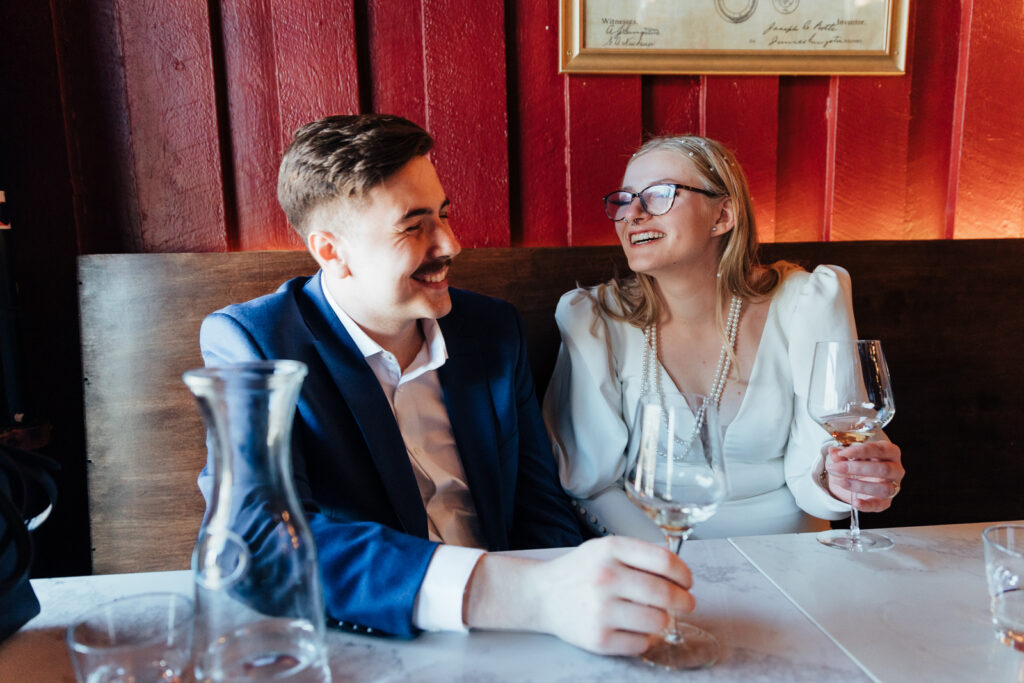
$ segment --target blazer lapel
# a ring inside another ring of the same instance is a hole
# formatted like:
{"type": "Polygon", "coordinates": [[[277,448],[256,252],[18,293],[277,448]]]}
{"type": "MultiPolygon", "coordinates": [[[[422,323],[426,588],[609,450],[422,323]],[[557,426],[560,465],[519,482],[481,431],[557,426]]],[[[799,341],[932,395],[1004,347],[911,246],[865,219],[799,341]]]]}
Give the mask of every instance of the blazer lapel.
{"type": "Polygon", "coordinates": [[[319,272],[303,288],[304,300],[300,299],[302,314],[313,336],[315,346],[344,400],[359,426],[363,437],[386,489],[392,506],[407,533],[427,538],[427,517],[402,437],[390,406],[374,373],[324,297],[319,272]]]}
{"type": "Polygon", "coordinates": [[[449,358],[438,371],[455,441],[480,522],[489,550],[508,550],[508,539],[503,521],[497,452],[498,439],[493,401],[488,382],[489,376],[472,335],[465,335],[445,317],[440,320],[449,358]]]}

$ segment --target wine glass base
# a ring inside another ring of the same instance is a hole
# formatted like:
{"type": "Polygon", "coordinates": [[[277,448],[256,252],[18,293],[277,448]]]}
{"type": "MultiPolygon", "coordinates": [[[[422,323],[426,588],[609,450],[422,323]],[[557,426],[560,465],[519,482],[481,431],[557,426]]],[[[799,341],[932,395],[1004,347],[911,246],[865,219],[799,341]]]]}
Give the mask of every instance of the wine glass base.
{"type": "Polygon", "coordinates": [[[652,665],[671,670],[682,670],[706,668],[716,664],[720,655],[720,645],[714,635],[692,625],[680,623],[677,627],[678,636],[660,639],[641,655],[642,660],[652,665]]]}
{"type": "Polygon", "coordinates": [[[826,546],[843,550],[857,552],[870,552],[888,550],[894,546],[894,541],[888,536],[881,533],[861,531],[858,536],[854,536],[847,530],[843,529],[823,532],[817,535],[817,540],[826,546]]]}

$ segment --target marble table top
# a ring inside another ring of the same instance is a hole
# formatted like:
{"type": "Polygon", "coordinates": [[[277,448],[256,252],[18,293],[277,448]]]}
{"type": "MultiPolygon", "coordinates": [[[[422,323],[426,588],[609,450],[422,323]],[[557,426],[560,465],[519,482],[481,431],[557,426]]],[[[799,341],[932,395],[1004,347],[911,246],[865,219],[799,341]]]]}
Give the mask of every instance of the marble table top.
{"type": "Polygon", "coordinates": [[[1024,681],[1024,655],[996,641],[990,616],[981,532],[989,523],[886,529],[897,545],[886,552],[854,553],[834,550],[816,542],[813,533],[737,538],[731,542],[798,607],[867,671],[880,680],[890,682],[1024,681]]]}
{"type": "MultiPolygon", "coordinates": [[[[724,648],[723,660],[711,669],[683,674],[655,669],[636,659],[593,655],[545,635],[506,632],[428,633],[410,641],[327,631],[333,681],[569,681],[599,679],[621,681],[676,680],[682,675],[693,681],[1024,681],[1024,656],[995,641],[988,617],[979,524],[892,530],[898,549],[880,554],[857,555],[824,548],[808,534],[687,542],[682,553],[694,573],[697,610],[688,620],[716,633],[724,648]]],[[[115,597],[160,589],[191,594],[191,574],[184,571],[32,580],[43,612],[0,646],[0,680],[4,682],[72,683],[74,679],[64,639],[65,626],[86,608],[115,597]]]]}

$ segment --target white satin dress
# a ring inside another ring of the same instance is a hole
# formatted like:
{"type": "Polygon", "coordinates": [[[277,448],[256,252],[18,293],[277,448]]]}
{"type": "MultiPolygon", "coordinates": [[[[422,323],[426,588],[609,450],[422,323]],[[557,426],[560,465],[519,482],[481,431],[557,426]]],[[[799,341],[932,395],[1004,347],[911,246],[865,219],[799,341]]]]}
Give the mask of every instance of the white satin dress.
{"type": "MultiPolygon", "coordinates": [[[[773,295],[747,389],[737,414],[724,429],[723,451],[731,491],[713,518],[695,528],[692,539],[813,531],[827,528],[827,521],[849,516],[849,506],[831,496],[817,481],[821,466],[821,447],[830,437],[806,412],[806,398],[814,346],[817,341],[856,339],[849,273],[837,266],[818,266],[813,272],[797,271],[789,274],[773,295]]],[[[563,342],[542,411],[551,437],[563,487],[574,499],[578,511],[596,533],[629,535],[663,543],[661,531],[626,497],[623,487],[628,437],[640,396],[644,339],[643,330],[601,314],[593,289],[578,288],[562,296],[555,314],[563,342]]],[[[662,378],[666,392],[675,389],[666,372],[662,378]]]]}

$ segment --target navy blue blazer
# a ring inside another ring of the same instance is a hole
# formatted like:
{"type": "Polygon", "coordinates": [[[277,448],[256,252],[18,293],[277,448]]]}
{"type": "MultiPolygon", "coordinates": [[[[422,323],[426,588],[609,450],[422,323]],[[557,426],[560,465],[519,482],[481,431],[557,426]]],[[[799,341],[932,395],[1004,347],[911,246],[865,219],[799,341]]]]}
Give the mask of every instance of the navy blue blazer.
{"type": "MultiPolygon", "coordinates": [[[[270,295],[219,310],[204,319],[199,339],[206,366],[265,359],[292,359],[304,362],[310,369],[301,390],[293,428],[292,453],[295,482],[317,544],[328,616],[400,635],[415,635],[411,610],[436,543],[427,540],[427,516],[398,426],[378,379],[326,301],[320,275],[291,279],[270,295]]],[[[520,316],[507,302],[452,288],[452,311],[439,321],[449,357],[438,373],[456,444],[489,550],[571,546],[581,542],[577,521],[559,482],[526,357],[526,344],[520,316]]],[[[209,461],[198,480],[208,502],[212,467],[209,461]]]]}

